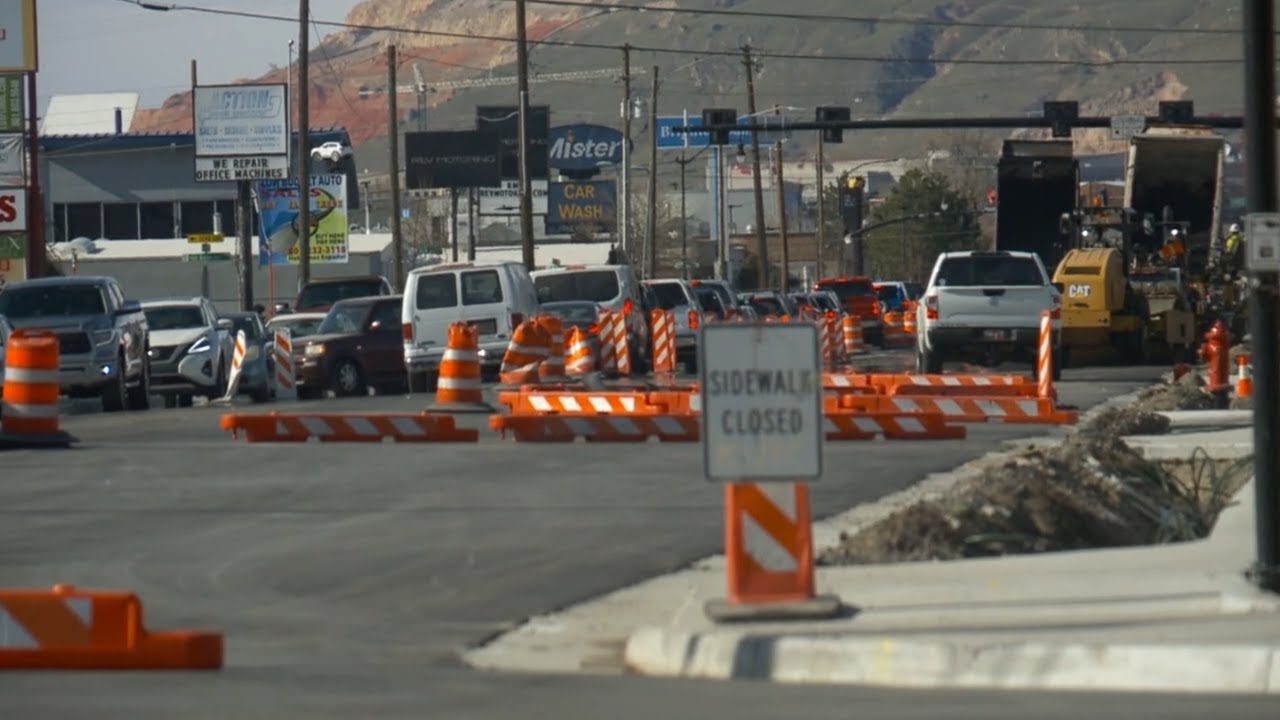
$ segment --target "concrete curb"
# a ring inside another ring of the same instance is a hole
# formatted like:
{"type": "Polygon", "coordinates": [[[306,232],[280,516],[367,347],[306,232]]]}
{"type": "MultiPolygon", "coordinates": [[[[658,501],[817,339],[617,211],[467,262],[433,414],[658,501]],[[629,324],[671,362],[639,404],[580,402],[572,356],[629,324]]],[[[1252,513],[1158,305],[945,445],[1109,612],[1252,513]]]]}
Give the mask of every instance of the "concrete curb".
{"type": "Polygon", "coordinates": [[[625,647],[624,660],[629,669],[645,675],[709,679],[753,679],[795,683],[868,685],[924,689],[1018,689],[1211,693],[1280,693],[1280,647],[1258,645],[1114,645],[1083,643],[987,643],[966,641],[822,636],[776,636],[729,633],[699,634],[648,627],[633,632],[625,647]]]}

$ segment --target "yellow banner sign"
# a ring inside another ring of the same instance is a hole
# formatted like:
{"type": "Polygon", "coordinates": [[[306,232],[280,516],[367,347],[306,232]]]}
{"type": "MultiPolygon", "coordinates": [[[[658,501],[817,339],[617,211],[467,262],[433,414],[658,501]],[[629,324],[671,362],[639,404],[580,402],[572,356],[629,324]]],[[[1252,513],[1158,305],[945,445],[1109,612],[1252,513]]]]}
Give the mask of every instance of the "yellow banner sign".
{"type": "Polygon", "coordinates": [[[206,234],[197,234],[189,235],[187,239],[190,244],[214,244],[224,242],[225,238],[223,234],[217,233],[210,233],[206,234]]]}

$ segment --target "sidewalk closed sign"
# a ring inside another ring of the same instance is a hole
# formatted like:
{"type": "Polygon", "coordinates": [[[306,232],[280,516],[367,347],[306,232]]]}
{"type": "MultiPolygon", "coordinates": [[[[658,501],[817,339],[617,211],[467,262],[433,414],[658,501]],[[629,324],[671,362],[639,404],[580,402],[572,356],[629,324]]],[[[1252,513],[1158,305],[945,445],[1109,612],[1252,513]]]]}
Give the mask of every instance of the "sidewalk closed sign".
{"type": "Polygon", "coordinates": [[[700,386],[705,473],[709,480],[725,482],[805,482],[820,478],[823,429],[821,374],[816,326],[804,324],[770,325],[713,324],[704,326],[699,345],[700,386]]]}

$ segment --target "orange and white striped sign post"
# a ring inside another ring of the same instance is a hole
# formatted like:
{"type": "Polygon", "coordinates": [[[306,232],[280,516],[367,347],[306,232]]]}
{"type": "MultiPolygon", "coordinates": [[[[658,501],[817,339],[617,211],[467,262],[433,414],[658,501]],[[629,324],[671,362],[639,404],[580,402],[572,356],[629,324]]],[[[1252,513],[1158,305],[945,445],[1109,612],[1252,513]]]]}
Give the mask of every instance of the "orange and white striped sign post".
{"type": "Polygon", "coordinates": [[[615,314],[609,310],[600,310],[596,330],[596,337],[599,345],[598,370],[607,373],[617,372],[617,366],[613,336],[613,319],[615,314]]]}
{"type": "Polygon", "coordinates": [[[651,330],[653,349],[653,372],[670,375],[676,372],[675,312],[668,310],[655,309],[651,311],[651,330]]]}
{"type": "Polygon", "coordinates": [[[284,327],[275,329],[273,340],[273,354],[275,370],[276,401],[294,401],[298,399],[296,384],[296,370],[293,357],[293,349],[290,329],[284,327]]]}
{"type": "Polygon", "coordinates": [[[1051,400],[1056,399],[1056,392],[1053,385],[1053,375],[1052,318],[1051,311],[1043,311],[1040,320],[1038,353],[1037,364],[1038,397],[1051,400]]]}
{"type": "Polygon", "coordinates": [[[703,609],[716,622],[833,617],[842,610],[840,598],[816,595],[812,531],[807,483],[821,478],[824,429],[821,349],[819,331],[825,322],[760,325],[713,324],[702,328],[699,366],[705,472],[709,480],[725,483],[725,538],[727,598],[710,601],[703,609]]]}
{"type": "Polygon", "coordinates": [[[243,364],[247,351],[247,340],[245,331],[241,330],[236,333],[231,368],[225,394],[221,401],[227,403],[232,402],[239,392],[243,364]]]}
{"type": "Polygon", "coordinates": [[[611,313],[611,328],[609,333],[612,343],[617,375],[626,377],[632,374],[630,347],[627,329],[626,317],[625,313],[611,313]]]}

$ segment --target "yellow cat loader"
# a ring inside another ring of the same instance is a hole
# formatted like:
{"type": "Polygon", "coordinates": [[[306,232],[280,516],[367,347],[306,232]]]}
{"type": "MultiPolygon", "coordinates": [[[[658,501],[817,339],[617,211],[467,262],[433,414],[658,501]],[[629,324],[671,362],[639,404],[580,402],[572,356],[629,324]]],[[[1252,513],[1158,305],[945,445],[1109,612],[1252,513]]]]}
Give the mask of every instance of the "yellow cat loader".
{"type": "Polygon", "coordinates": [[[1062,349],[1064,365],[1085,365],[1114,360],[1138,366],[1156,360],[1173,361],[1189,357],[1196,341],[1196,316],[1178,268],[1136,265],[1132,253],[1134,237],[1145,232],[1132,210],[1111,208],[1090,208],[1062,218],[1063,233],[1071,235],[1071,248],[1058,266],[1052,280],[1062,294],[1062,349]]]}

